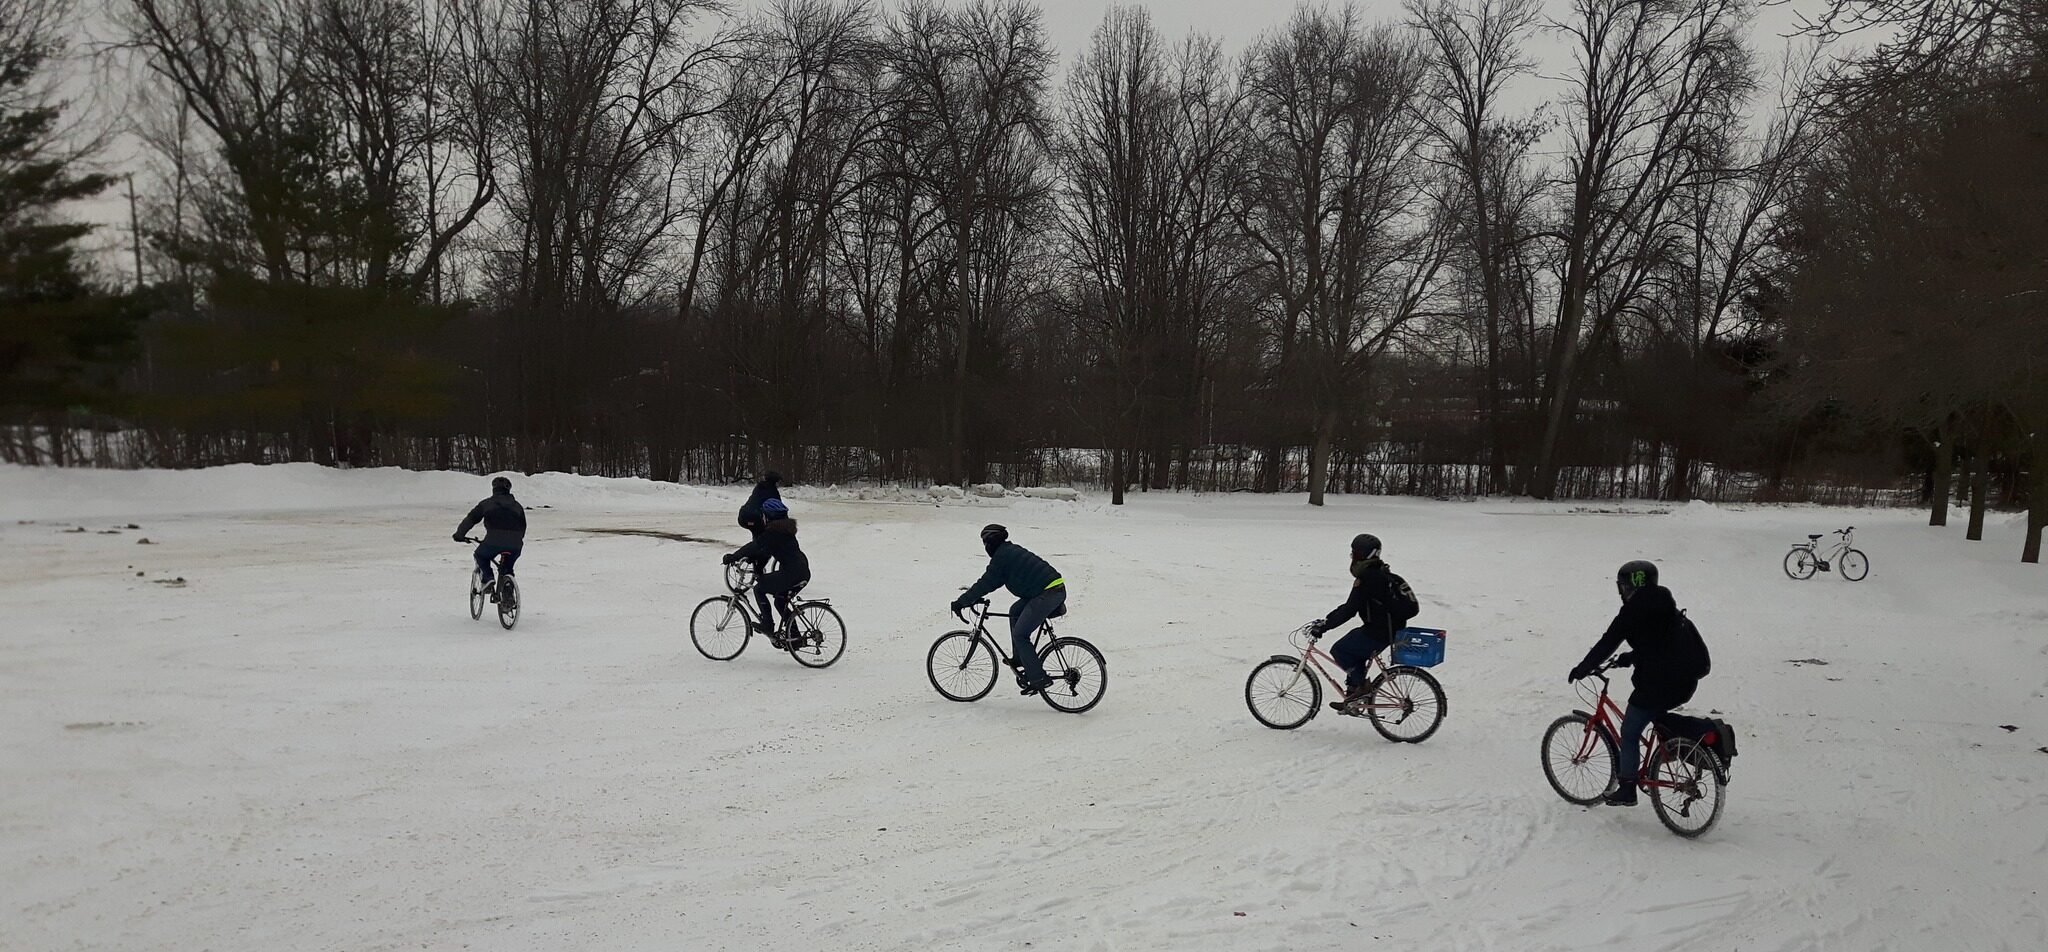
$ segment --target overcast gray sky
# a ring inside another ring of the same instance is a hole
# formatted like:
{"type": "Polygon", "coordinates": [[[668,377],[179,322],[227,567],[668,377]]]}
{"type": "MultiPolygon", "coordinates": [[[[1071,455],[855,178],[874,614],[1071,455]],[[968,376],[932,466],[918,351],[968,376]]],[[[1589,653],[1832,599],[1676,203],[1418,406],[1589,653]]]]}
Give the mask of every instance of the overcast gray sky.
{"type": "MultiPolygon", "coordinates": [[[[1177,38],[1199,31],[1217,39],[1227,54],[1239,54],[1258,36],[1282,23],[1296,7],[1295,3],[1251,0],[1036,0],[1044,15],[1049,37],[1065,63],[1086,46],[1092,32],[1112,6],[1140,6],[1149,10],[1157,27],[1166,37],[1177,38]]],[[[1816,14],[1826,9],[1827,0],[1788,0],[1758,8],[1751,41],[1769,80],[1785,56],[1799,13],[1816,14]]],[[[1540,76],[1561,74],[1569,64],[1563,44],[1550,31],[1540,30],[1527,41],[1526,49],[1538,62],[1539,77],[1523,81],[1515,93],[1525,109],[1555,99],[1561,86],[1540,76]]],[[[73,69],[75,99],[117,123],[129,79],[82,58],[73,69]]],[[[105,224],[91,244],[103,248],[125,247],[128,238],[125,193],[116,190],[76,209],[80,218],[105,224]]],[[[110,10],[124,6],[127,0],[79,0],[82,47],[112,39],[110,10]]],[[[1355,0],[1354,4],[1369,20],[1401,18],[1402,0],[1355,0]]],[[[1562,16],[1570,9],[1570,0],[1543,0],[1549,16],[1562,16]]],[[[116,171],[127,170],[119,150],[107,158],[116,171]]],[[[770,0],[738,0],[741,8],[765,8],[770,0]]]]}

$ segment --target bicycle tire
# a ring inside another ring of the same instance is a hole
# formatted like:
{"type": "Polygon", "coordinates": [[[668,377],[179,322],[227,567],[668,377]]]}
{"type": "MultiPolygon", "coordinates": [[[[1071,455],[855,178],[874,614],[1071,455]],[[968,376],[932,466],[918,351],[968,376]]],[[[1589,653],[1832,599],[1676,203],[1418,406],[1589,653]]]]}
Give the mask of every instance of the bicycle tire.
{"type": "Polygon", "coordinates": [[[970,703],[987,696],[996,684],[999,667],[995,648],[970,631],[958,630],[943,634],[928,650],[927,661],[928,678],[937,692],[950,701],[970,703]],[[956,689],[948,690],[949,683],[956,689]],[[941,659],[946,673],[942,672],[941,659]]]}
{"type": "Polygon", "coordinates": [[[482,589],[482,578],[480,570],[473,570],[470,578],[469,597],[469,604],[472,620],[480,620],[485,602],[485,598],[482,589]]]}
{"type": "Polygon", "coordinates": [[[1598,803],[1616,786],[1617,750],[1614,740],[1606,731],[1592,728],[1590,716],[1575,712],[1554,720],[1544,733],[1540,752],[1544,774],[1555,792],[1563,799],[1576,805],[1588,806],[1598,803]],[[1574,763],[1589,729],[1597,735],[1596,742],[1584,762],[1574,763]],[[1594,764],[1604,755],[1604,770],[1594,764]],[[1565,778],[1584,783],[1573,782],[1568,790],[1565,778]],[[1597,780],[1598,787],[1590,785],[1597,780]]]}
{"type": "Polygon", "coordinates": [[[1048,643],[1040,652],[1039,659],[1048,674],[1054,678],[1054,683],[1038,694],[1054,710],[1074,714],[1084,713],[1096,706],[1106,691],[1107,672],[1105,658],[1092,644],[1079,638],[1059,637],[1048,643]]]}
{"type": "Polygon", "coordinates": [[[1847,581],[1860,581],[1867,577],[1869,570],[1869,561],[1867,555],[1860,550],[1853,548],[1848,548],[1838,563],[1840,567],[1840,576],[1847,581]]]}
{"type": "Polygon", "coordinates": [[[1725,802],[1725,775],[1712,751],[1686,738],[1673,738],[1665,741],[1654,761],[1651,776],[1659,782],[1647,787],[1655,813],[1662,824],[1673,833],[1684,838],[1698,838],[1717,824],[1725,802]],[[1704,806],[1704,816],[1694,814],[1704,806]]]}
{"type": "Polygon", "coordinates": [[[745,611],[739,607],[734,595],[708,597],[694,609],[688,623],[692,642],[698,651],[710,660],[729,662],[743,652],[752,634],[752,626],[745,611]],[[705,618],[706,624],[700,626],[700,621],[706,609],[716,605],[723,612],[715,623],[705,618]],[[735,626],[737,630],[736,640],[730,633],[735,626]]]}
{"type": "Polygon", "coordinates": [[[1297,658],[1274,657],[1262,662],[1253,669],[1246,682],[1245,695],[1247,705],[1254,717],[1263,725],[1276,730],[1291,730],[1299,728],[1314,719],[1322,705],[1322,691],[1319,677],[1297,658]],[[1306,708],[1290,719],[1288,715],[1300,702],[1301,682],[1306,682],[1306,708]],[[1262,697],[1269,701],[1286,701],[1275,707],[1276,716],[1269,716],[1260,703],[1262,697]],[[1262,685],[1261,676],[1268,678],[1262,685]]]}
{"type": "Polygon", "coordinates": [[[1803,580],[1811,578],[1815,573],[1817,566],[1817,557],[1813,550],[1803,547],[1795,547],[1787,553],[1784,562],[1784,570],[1788,576],[1795,580],[1803,580]]]}
{"type": "Polygon", "coordinates": [[[1399,665],[1388,669],[1376,680],[1368,697],[1368,717],[1375,729],[1386,739],[1393,742],[1419,744],[1430,738],[1441,726],[1447,715],[1447,699],[1440,683],[1427,671],[1418,667],[1399,665]],[[1407,728],[1418,714],[1428,719],[1417,733],[1398,732],[1400,728],[1407,728]],[[1427,700],[1408,684],[1417,680],[1428,693],[1427,700]],[[1379,705],[1397,703],[1403,705],[1398,712],[1379,705]]]}
{"type": "Polygon", "coordinates": [[[787,644],[787,650],[798,663],[806,667],[820,669],[831,666],[842,656],[846,646],[846,627],[842,617],[831,607],[822,603],[805,603],[796,609],[793,621],[793,633],[797,638],[787,644]]]}
{"type": "Polygon", "coordinates": [[[521,607],[519,588],[514,577],[501,572],[498,579],[496,591],[498,620],[504,630],[512,630],[520,617],[521,607]]]}

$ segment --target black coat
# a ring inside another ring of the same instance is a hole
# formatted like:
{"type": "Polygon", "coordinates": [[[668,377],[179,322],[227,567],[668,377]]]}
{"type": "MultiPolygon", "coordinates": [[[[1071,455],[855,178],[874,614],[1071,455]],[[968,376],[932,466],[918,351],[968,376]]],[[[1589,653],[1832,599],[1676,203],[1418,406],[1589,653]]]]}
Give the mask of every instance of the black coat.
{"type": "Polygon", "coordinates": [[[763,502],[769,499],[780,499],[779,489],[776,483],[766,480],[762,480],[756,484],[748,499],[739,510],[738,523],[741,527],[759,532],[763,527],[761,508],[763,502]]]}
{"type": "Polygon", "coordinates": [[[521,548],[527,524],[523,507],[509,492],[497,493],[477,504],[460,524],[454,534],[459,537],[465,535],[480,522],[486,527],[485,544],[506,548],[521,548]]]}
{"type": "Polygon", "coordinates": [[[1391,643],[1395,632],[1419,612],[1419,603],[1407,582],[1389,569],[1385,563],[1375,560],[1355,579],[1347,600],[1324,618],[1324,630],[1334,629],[1355,617],[1365,629],[1391,643]]]}
{"type": "Polygon", "coordinates": [[[808,581],[811,571],[807,556],[802,552],[797,539],[797,523],[792,517],[768,521],[762,528],[755,540],[742,547],[736,554],[743,559],[760,558],[773,558],[778,564],[776,571],[808,581]]]}
{"type": "Polygon", "coordinates": [[[1633,691],[1628,704],[1664,712],[1688,701],[1711,666],[1707,650],[1696,629],[1683,617],[1670,590],[1656,584],[1639,589],[1625,602],[1601,638],[1586,655],[1580,666],[1588,670],[1602,663],[1626,641],[1633,654],[1633,691]]]}
{"type": "Polygon", "coordinates": [[[956,609],[973,604],[1000,587],[1007,588],[1010,593],[1020,599],[1028,599],[1042,594],[1056,582],[1064,583],[1061,574],[1044,560],[1021,546],[1006,541],[991,549],[989,565],[983,576],[953,603],[956,609]]]}

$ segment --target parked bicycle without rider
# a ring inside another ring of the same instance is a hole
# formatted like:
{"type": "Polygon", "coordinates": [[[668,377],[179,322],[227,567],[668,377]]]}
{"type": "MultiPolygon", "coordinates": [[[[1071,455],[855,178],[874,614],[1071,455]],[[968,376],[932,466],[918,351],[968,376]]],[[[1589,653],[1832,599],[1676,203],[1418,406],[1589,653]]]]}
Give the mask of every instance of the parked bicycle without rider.
{"type": "Polygon", "coordinates": [[[491,481],[492,495],[477,504],[454,531],[453,538],[459,542],[469,541],[467,534],[480,522],[486,527],[486,535],[473,554],[482,580],[482,590],[493,602],[497,600],[492,563],[501,553],[505,555],[503,568],[506,575],[513,575],[513,566],[523,550],[523,539],[527,526],[526,515],[522,505],[512,496],[510,479],[500,475],[491,481]]]}
{"type": "Polygon", "coordinates": [[[810,565],[798,542],[796,521],[790,516],[787,506],[779,497],[765,499],[760,505],[762,527],[753,541],[723,558],[725,565],[747,559],[759,567],[771,558],[777,563],[774,570],[758,576],[753,591],[761,612],[757,630],[770,638],[772,644],[780,650],[783,646],[777,633],[790,615],[790,596],[812,579],[810,565]],[[771,616],[769,607],[772,596],[777,615],[771,616]]]}
{"type": "Polygon", "coordinates": [[[1370,692],[1366,674],[1368,662],[1392,644],[1399,629],[1419,612],[1419,603],[1407,581],[1391,571],[1381,557],[1381,541],[1372,534],[1360,534],[1351,541],[1350,570],[1353,580],[1349,598],[1325,617],[1310,623],[1311,633],[1318,637],[1354,618],[1361,623],[1333,646],[1330,657],[1347,672],[1346,696],[1329,706],[1341,711],[1370,692]]]}
{"type": "Polygon", "coordinates": [[[1032,638],[1037,629],[1064,608],[1067,597],[1066,581],[1049,563],[1021,546],[1009,541],[1009,532],[1003,525],[991,524],[981,530],[980,537],[990,557],[989,566],[983,576],[950,605],[956,616],[1000,587],[1005,588],[1020,600],[1009,611],[1014,657],[1023,675],[1022,695],[1035,695],[1054,684],[1032,646],[1032,638]]]}
{"type": "Polygon", "coordinates": [[[1710,672],[1710,655],[1697,629],[1678,608],[1671,592],[1659,584],[1656,565],[1637,559],[1623,564],[1617,572],[1617,588],[1623,604],[1605,633],[1568,676],[1572,683],[1590,676],[1625,641],[1632,649],[1615,658],[1613,667],[1634,667],[1633,690],[1626,704],[1618,742],[1616,789],[1605,797],[1607,805],[1635,806],[1642,731],[1658,715],[1669,711],[1691,699],[1700,680],[1710,672]]]}

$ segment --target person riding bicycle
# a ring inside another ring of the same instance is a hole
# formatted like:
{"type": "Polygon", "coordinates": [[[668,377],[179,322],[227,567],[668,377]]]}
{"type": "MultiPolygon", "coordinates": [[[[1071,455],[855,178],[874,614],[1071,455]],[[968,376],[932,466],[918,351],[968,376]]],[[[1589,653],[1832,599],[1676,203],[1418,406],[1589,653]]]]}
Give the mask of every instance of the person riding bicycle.
{"type": "Polygon", "coordinates": [[[1381,557],[1381,541],[1372,534],[1360,534],[1351,541],[1350,570],[1353,580],[1349,598],[1326,616],[1310,622],[1311,635],[1317,637],[1355,617],[1361,624],[1339,640],[1331,650],[1332,659],[1347,672],[1346,695],[1330,705],[1339,712],[1364,697],[1370,688],[1365,675],[1369,661],[1392,644],[1397,631],[1419,612],[1419,602],[1406,580],[1391,571],[1381,557]]]}
{"type": "Polygon", "coordinates": [[[1659,584],[1658,568],[1648,561],[1632,560],[1618,568],[1616,582],[1623,605],[1604,634],[1568,676],[1572,683],[1590,676],[1625,640],[1631,648],[1614,659],[1612,667],[1634,667],[1633,690],[1626,704],[1620,731],[1617,769],[1618,787],[1604,799],[1605,803],[1618,806],[1635,806],[1642,730],[1658,715],[1669,711],[1688,701],[1710,669],[1710,656],[1697,629],[1678,608],[1671,592],[1659,584]]]}
{"type": "Polygon", "coordinates": [[[797,540],[797,523],[780,497],[764,499],[759,506],[763,523],[754,540],[723,558],[727,566],[743,559],[752,561],[758,567],[771,558],[777,563],[775,570],[758,576],[753,589],[760,611],[757,631],[771,638],[771,643],[780,648],[780,626],[774,619],[786,621],[791,613],[790,596],[812,579],[810,565],[797,540]],[[772,617],[770,611],[770,597],[780,615],[772,617]]]}
{"type": "Polygon", "coordinates": [[[1021,675],[1023,696],[1038,694],[1054,683],[1032,648],[1032,636],[1045,621],[1063,613],[1068,594],[1064,577],[1046,561],[1021,546],[1009,541],[1009,532],[1003,525],[991,524],[981,529],[980,538],[991,559],[983,576],[952,602],[951,609],[956,616],[1001,586],[1019,599],[1010,610],[1013,657],[1021,675]]]}
{"type": "Polygon", "coordinates": [[[486,535],[473,554],[482,578],[482,591],[496,602],[493,562],[501,553],[506,556],[503,568],[506,575],[514,575],[513,566],[523,550],[523,539],[527,526],[524,507],[512,496],[510,479],[500,475],[491,481],[492,495],[477,504],[461,522],[452,536],[457,542],[469,541],[466,534],[480,522],[486,527],[486,535]]]}
{"type": "MultiPolygon", "coordinates": [[[[741,527],[749,530],[753,541],[760,541],[766,522],[762,509],[765,502],[772,499],[780,502],[779,483],[782,477],[776,471],[770,470],[763,473],[761,478],[754,487],[748,499],[739,510],[737,522],[741,527]]],[[[759,573],[765,561],[765,557],[752,560],[754,570],[759,573]]]]}

